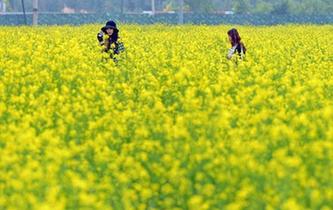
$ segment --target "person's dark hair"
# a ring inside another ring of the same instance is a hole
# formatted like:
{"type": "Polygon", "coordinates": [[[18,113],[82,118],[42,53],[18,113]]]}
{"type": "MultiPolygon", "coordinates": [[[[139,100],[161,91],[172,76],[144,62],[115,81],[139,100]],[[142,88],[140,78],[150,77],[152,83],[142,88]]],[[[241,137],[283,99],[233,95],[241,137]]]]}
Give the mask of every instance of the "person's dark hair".
{"type": "Polygon", "coordinates": [[[237,50],[240,54],[241,48],[241,47],[243,48],[243,52],[246,53],[246,49],[245,45],[241,42],[241,38],[237,30],[238,29],[232,28],[233,29],[229,30],[227,34],[231,37],[231,45],[233,46],[238,45],[237,50]]]}
{"type": "Polygon", "coordinates": [[[117,42],[119,37],[119,31],[118,30],[114,30],[114,32],[111,37],[113,42],[117,42]]]}

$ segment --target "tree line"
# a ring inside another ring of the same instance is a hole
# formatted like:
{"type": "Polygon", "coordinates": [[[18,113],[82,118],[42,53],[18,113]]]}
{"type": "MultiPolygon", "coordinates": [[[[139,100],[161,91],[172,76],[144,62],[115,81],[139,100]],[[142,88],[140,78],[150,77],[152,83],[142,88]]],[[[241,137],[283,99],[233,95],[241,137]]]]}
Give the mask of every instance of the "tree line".
{"type": "MultiPolygon", "coordinates": [[[[333,15],[333,0],[39,0],[39,11],[61,12],[66,8],[70,8],[77,12],[89,12],[96,13],[106,12],[141,13],[144,11],[150,11],[154,4],[154,9],[158,12],[177,12],[179,9],[180,1],[183,1],[183,8],[185,12],[206,13],[224,13],[227,11],[239,14],[274,14],[278,15],[297,14],[326,14],[333,15]]],[[[17,12],[22,11],[22,1],[25,5],[27,11],[32,10],[32,0],[0,0],[0,3],[5,2],[7,6],[7,11],[12,11],[17,12]]]]}

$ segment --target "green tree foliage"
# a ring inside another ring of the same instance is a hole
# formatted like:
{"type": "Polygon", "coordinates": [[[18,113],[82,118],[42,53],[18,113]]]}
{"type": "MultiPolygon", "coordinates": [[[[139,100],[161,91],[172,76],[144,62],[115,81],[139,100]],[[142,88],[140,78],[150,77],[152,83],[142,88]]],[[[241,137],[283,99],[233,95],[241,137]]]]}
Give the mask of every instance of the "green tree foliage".
{"type": "MultiPolygon", "coordinates": [[[[280,15],[293,14],[329,14],[333,15],[333,0],[184,0],[184,7],[186,11],[199,13],[222,12],[232,10],[236,13],[241,14],[246,14],[250,13],[255,14],[260,13],[280,15]]],[[[151,9],[151,0],[40,0],[39,3],[40,7],[40,11],[49,11],[60,12],[65,6],[73,8],[77,11],[100,12],[119,12],[123,11],[130,12],[140,12],[151,9]]],[[[160,11],[167,10],[179,10],[179,0],[155,0],[156,9],[160,11]]],[[[4,0],[7,4],[8,10],[17,12],[22,10],[21,0],[4,0]]],[[[32,9],[32,0],[24,0],[27,11],[32,9]]]]}
{"type": "Polygon", "coordinates": [[[279,2],[273,6],[271,13],[271,14],[276,15],[286,15],[290,13],[290,6],[288,1],[284,0],[284,1],[279,2]]]}
{"type": "Polygon", "coordinates": [[[215,11],[214,10],[214,5],[213,0],[204,0],[206,1],[198,0],[186,0],[185,3],[186,4],[188,5],[191,11],[196,12],[201,12],[206,13],[215,11]]]}
{"type": "Polygon", "coordinates": [[[250,1],[248,0],[238,0],[233,2],[233,8],[236,13],[249,13],[251,8],[250,1]]]}

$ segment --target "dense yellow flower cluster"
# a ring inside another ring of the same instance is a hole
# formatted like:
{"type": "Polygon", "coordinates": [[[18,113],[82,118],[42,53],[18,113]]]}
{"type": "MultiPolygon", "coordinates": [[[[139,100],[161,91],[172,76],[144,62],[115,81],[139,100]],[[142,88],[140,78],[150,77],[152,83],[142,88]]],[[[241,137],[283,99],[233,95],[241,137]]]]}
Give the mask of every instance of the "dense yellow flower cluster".
{"type": "Polygon", "coordinates": [[[283,210],[312,209],[333,209],[333,26],[309,26],[239,27],[240,34],[248,49],[246,60],[236,62],[225,59],[229,46],[226,33],[230,26],[146,26],[126,25],[121,27],[121,37],[126,47],[126,52],[118,56],[119,63],[104,60],[95,37],[100,26],[90,25],[77,27],[0,27],[0,209],[17,210],[34,209],[104,209],[143,209],[194,210],[217,209],[279,209],[283,210]]]}

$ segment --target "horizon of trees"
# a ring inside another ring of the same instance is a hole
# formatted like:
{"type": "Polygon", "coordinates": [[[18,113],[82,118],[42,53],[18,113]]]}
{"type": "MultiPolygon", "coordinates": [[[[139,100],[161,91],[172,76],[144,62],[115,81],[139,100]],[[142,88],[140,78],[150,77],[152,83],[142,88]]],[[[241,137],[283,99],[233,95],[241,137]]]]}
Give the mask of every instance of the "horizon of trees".
{"type": "MultiPolygon", "coordinates": [[[[184,0],[184,12],[209,13],[222,13],[226,11],[232,11],[239,14],[276,14],[280,15],[295,14],[328,14],[333,15],[333,0],[203,0],[184,0]]],[[[39,10],[43,12],[49,11],[52,12],[59,12],[63,11],[64,7],[72,8],[76,11],[95,12],[99,13],[106,12],[135,12],[139,13],[151,10],[153,0],[39,0],[39,10]]],[[[154,0],[154,3],[156,11],[179,11],[179,0],[154,0]]],[[[22,0],[0,0],[0,2],[6,2],[7,7],[7,11],[19,12],[22,11],[22,0]]],[[[23,0],[27,11],[32,11],[32,0],[23,0]]]]}

